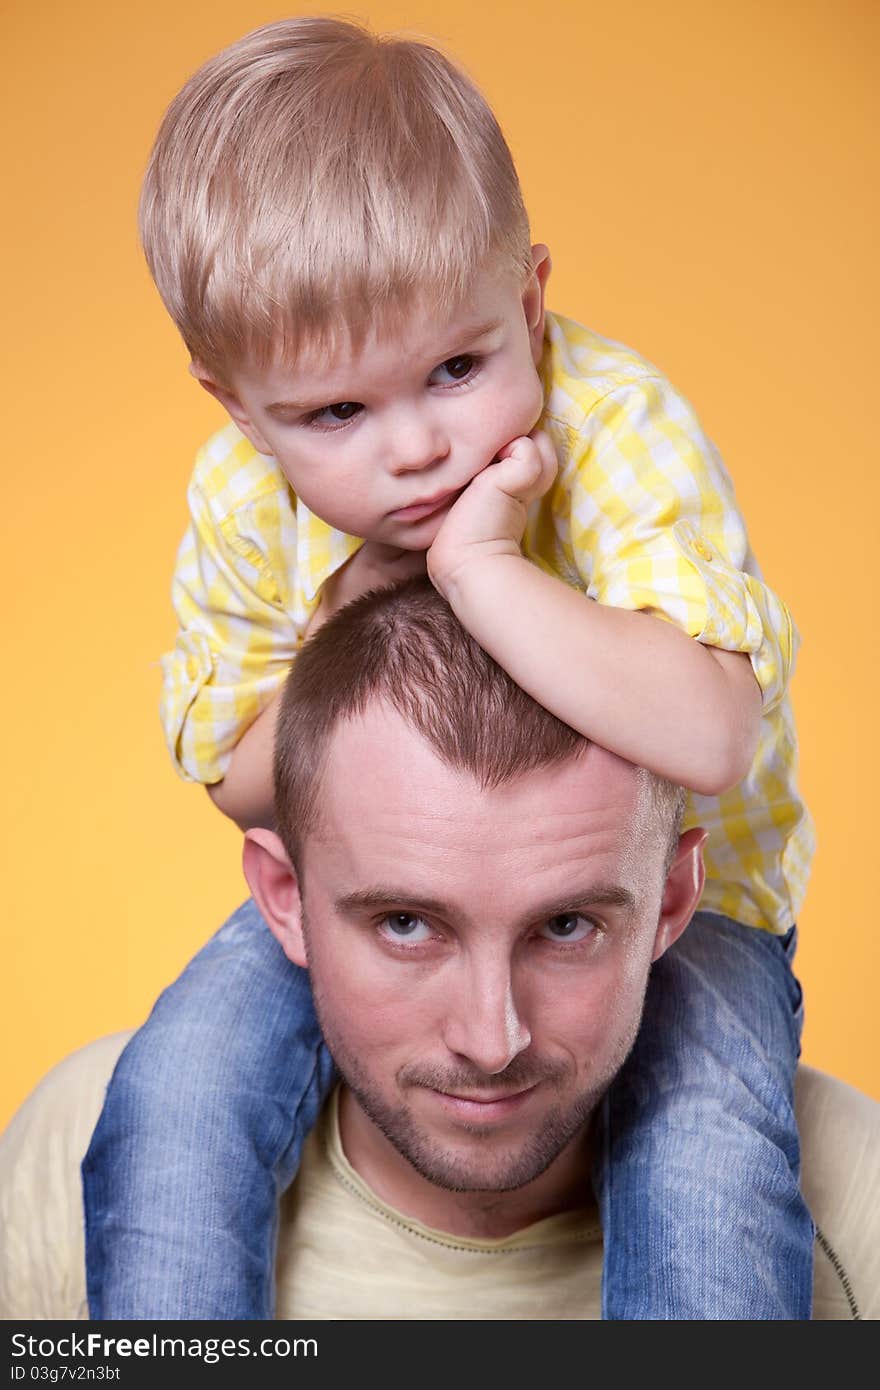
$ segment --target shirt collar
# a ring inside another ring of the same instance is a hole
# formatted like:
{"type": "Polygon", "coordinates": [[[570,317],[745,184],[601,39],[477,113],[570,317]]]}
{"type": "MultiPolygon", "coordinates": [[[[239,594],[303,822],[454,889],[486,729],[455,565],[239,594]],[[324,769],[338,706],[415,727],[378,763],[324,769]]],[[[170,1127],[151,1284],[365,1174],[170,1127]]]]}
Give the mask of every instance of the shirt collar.
{"type": "Polygon", "coordinates": [[[297,524],[297,556],[298,574],[304,598],[309,604],[313,603],[326,581],[351,558],[364,543],[362,539],[336,529],[310,511],[301,499],[297,498],[296,506],[297,524]]]}

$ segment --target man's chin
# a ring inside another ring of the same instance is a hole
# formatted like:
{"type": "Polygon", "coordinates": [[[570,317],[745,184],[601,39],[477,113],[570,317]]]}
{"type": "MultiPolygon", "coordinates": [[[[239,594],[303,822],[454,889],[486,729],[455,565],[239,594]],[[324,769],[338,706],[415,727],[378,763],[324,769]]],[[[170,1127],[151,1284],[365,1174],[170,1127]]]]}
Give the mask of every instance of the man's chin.
{"type": "Polygon", "coordinates": [[[423,1179],[439,1188],[453,1192],[511,1192],[523,1188],[543,1174],[571,1142],[583,1134],[594,1106],[594,1097],[583,1097],[567,1111],[555,1108],[541,1115],[523,1133],[523,1126],[517,1124],[518,1135],[500,1132],[498,1125],[459,1121],[454,1126],[434,1127],[416,1119],[409,1107],[389,1108],[371,1094],[351,1086],[354,1097],[369,1120],[423,1179]]]}
{"type": "Polygon", "coordinates": [[[551,1165],[553,1158],[537,1159],[527,1152],[497,1154],[478,1158],[452,1151],[427,1153],[423,1150],[400,1147],[399,1151],[421,1177],[435,1187],[454,1193],[505,1193],[517,1191],[527,1186],[551,1165]]]}

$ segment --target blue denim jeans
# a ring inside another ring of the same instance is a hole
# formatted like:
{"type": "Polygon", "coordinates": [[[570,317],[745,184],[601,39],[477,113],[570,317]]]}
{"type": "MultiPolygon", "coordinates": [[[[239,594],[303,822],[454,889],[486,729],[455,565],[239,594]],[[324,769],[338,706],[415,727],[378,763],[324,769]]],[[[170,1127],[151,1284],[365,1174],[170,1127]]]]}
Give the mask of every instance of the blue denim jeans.
{"type": "MultiPolygon", "coordinates": [[[[83,1167],[89,1307],[93,1319],[266,1319],[273,1316],[273,1270],[279,1196],[295,1174],[305,1138],[333,1081],[333,1067],[315,1020],[307,974],[288,962],[251,901],[241,907],[160,999],[119,1060],[83,1167]]],[[[595,1174],[606,1244],[602,1316],[609,1318],[808,1318],[812,1283],[812,1225],[798,1190],[799,1154],[791,1083],[799,1051],[800,991],[789,968],[794,936],[783,941],[710,914],[697,914],[684,936],[652,970],[640,1039],[598,1117],[595,1174]]]]}
{"type": "Polygon", "coordinates": [[[599,1200],[605,1246],[602,1301],[604,1319],[808,1320],[812,1307],[813,1225],[799,1189],[799,1141],[793,1109],[793,1076],[799,1054],[803,1010],[800,987],[790,967],[797,941],[794,929],[782,939],[711,913],[699,912],[674,947],[653,965],[639,1035],[629,1059],[602,1103],[598,1118],[593,1181],[599,1200]]]}

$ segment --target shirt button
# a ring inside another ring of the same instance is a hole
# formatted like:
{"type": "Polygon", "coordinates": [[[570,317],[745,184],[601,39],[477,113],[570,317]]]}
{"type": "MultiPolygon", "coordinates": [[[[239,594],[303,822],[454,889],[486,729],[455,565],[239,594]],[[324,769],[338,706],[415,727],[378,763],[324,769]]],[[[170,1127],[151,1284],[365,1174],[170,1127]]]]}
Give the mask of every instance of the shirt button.
{"type": "Polygon", "coordinates": [[[699,540],[693,541],[693,549],[701,558],[707,561],[711,561],[714,557],[713,552],[706,544],[699,540]]]}

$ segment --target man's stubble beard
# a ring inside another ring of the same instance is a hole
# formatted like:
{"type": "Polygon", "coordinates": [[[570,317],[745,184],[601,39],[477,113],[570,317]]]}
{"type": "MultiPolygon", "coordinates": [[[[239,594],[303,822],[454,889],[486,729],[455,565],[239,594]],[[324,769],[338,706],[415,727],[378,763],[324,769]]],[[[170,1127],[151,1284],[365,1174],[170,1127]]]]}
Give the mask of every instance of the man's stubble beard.
{"type": "MultiPolygon", "coordinates": [[[[357,1059],[350,1055],[328,1020],[321,991],[312,974],[313,1000],[323,1036],[341,1077],[370,1121],[422,1178],[441,1189],[454,1192],[508,1192],[518,1190],[541,1176],[580,1132],[586,1137],[588,1124],[602,1098],[632,1049],[638,1029],[639,1019],[625,1045],[618,1048],[606,1074],[590,1083],[565,1109],[561,1103],[542,1116],[536,1130],[514,1150],[498,1150],[496,1165],[490,1170],[441,1147],[436,1139],[420,1130],[408,1108],[388,1105],[364,1072],[357,1059]]],[[[402,1076],[410,1083],[446,1090],[521,1088],[537,1082],[560,1089],[564,1068],[539,1063],[520,1055],[500,1074],[485,1076],[473,1069],[442,1070],[416,1066],[402,1068],[402,1076]]],[[[492,1142],[495,1128],[462,1124],[461,1130],[492,1142]]]]}
{"type": "Polygon", "coordinates": [[[441,1146],[437,1139],[421,1131],[411,1113],[403,1106],[392,1108],[371,1088],[357,1066],[348,1059],[341,1060],[328,1041],[342,1078],[369,1119],[420,1176],[436,1187],[458,1193],[490,1192],[501,1193],[518,1190],[541,1176],[575,1137],[584,1132],[601,1094],[587,1093],[566,1111],[559,1105],[543,1115],[540,1126],[516,1148],[496,1147],[495,1127],[460,1124],[462,1131],[485,1141],[484,1159],[493,1151],[493,1163],[467,1158],[441,1146]]]}

